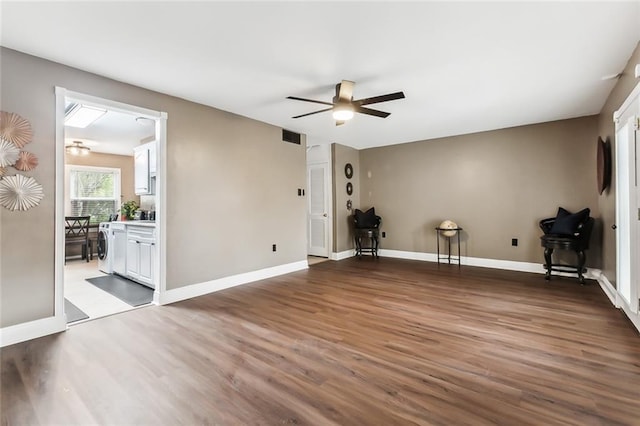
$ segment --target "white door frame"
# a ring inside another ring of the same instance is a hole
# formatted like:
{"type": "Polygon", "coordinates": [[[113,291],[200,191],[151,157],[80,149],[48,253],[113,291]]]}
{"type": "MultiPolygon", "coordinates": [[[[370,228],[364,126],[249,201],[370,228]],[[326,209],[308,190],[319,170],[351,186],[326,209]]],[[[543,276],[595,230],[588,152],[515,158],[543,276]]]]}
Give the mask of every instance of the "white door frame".
{"type": "MultiPolygon", "coordinates": [[[[328,231],[327,248],[327,256],[330,260],[333,249],[333,232],[334,226],[333,219],[333,167],[330,144],[314,144],[306,147],[307,161],[306,174],[307,190],[307,197],[310,197],[309,176],[309,166],[314,164],[323,163],[327,163],[327,172],[325,175],[325,181],[326,188],[325,193],[327,209],[327,227],[328,231]]],[[[310,214],[309,203],[307,200],[307,252],[310,245],[310,241],[308,241],[310,234],[309,225],[310,221],[309,218],[310,214]]]]}
{"type": "Polygon", "coordinates": [[[330,258],[332,238],[331,240],[332,231],[330,214],[331,208],[330,200],[332,199],[331,193],[330,178],[331,168],[329,162],[325,161],[320,162],[315,162],[307,164],[307,247],[308,255],[320,256],[330,258]],[[326,253],[319,254],[315,253],[310,253],[311,245],[311,197],[312,193],[311,184],[311,169],[319,166],[324,168],[324,179],[323,183],[324,189],[325,218],[326,216],[325,227],[325,245],[326,253]]]}
{"type": "Polygon", "coordinates": [[[616,247],[617,251],[616,262],[616,305],[620,307],[640,331],[640,316],[638,312],[638,298],[640,290],[638,280],[640,271],[636,261],[640,248],[638,221],[638,181],[636,160],[637,139],[638,131],[640,127],[640,84],[638,84],[613,116],[615,127],[616,143],[615,147],[616,171],[616,247]],[[622,140],[618,140],[618,133],[627,125],[625,140],[634,142],[626,146],[622,146],[622,140]],[[620,291],[623,286],[629,286],[629,293],[632,300],[627,300],[620,291]],[[621,236],[629,236],[627,240],[621,236]]]}
{"type": "Polygon", "coordinates": [[[156,253],[155,276],[157,280],[153,303],[159,304],[166,289],[166,183],[166,123],[168,116],[166,112],[156,111],[82,93],[71,91],[57,85],[55,89],[56,103],[55,170],[55,253],[54,316],[66,322],[64,310],[64,244],[65,232],[64,225],[65,207],[64,203],[66,189],[64,183],[65,144],[64,125],[66,99],[72,99],[87,104],[125,113],[133,113],[137,115],[155,120],[158,143],[156,152],[157,158],[158,172],[156,180],[156,238],[159,243],[155,245],[156,253]]]}

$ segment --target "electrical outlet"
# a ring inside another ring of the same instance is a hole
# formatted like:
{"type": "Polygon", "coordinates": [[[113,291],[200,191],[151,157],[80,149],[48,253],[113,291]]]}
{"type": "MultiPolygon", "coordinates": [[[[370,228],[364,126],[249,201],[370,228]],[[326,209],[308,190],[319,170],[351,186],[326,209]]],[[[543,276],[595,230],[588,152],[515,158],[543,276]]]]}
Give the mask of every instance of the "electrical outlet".
{"type": "Polygon", "coordinates": [[[302,189],[298,188],[297,190],[297,194],[298,196],[302,196],[302,189]]]}
{"type": "Polygon", "coordinates": [[[276,244],[273,244],[272,247],[272,251],[275,252],[276,252],[276,244]]]}
{"type": "Polygon", "coordinates": [[[382,234],[382,238],[386,238],[386,232],[383,231],[382,234]]]}
{"type": "Polygon", "coordinates": [[[512,238],[511,243],[512,246],[518,246],[518,239],[516,238],[512,238]]]}

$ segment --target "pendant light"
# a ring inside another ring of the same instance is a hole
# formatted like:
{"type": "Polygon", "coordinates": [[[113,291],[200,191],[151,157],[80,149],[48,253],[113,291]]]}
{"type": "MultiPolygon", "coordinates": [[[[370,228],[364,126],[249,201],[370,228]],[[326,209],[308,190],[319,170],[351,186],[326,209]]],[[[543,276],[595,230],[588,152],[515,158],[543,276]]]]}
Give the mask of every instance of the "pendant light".
{"type": "Polygon", "coordinates": [[[89,155],[90,149],[90,148],[83,145],[82,141],[73,141],[72,144],[65,147],[67,153],[71,155],[78,156],[84,156],[89,155]]]}

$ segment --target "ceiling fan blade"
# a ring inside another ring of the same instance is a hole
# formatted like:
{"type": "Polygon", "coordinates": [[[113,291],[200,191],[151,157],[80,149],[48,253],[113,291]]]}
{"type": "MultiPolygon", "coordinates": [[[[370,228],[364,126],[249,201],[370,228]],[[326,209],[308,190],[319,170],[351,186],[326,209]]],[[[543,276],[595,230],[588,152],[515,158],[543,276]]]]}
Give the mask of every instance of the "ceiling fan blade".
{"type": "Polygon", "coordinates": [[[353,94],[353,89],[355,82],[347,80],[342,80],[336,87],[336,95],[339,100],[347,101],[351,102],[353,94]]]}
{"type": "Polygon", "coordinates": [[[389,101],[406,98],[404,94],[401,90],[400,92],[397,92],[389,94],[372,97],[353,101],[356,105],[365,105],[384,102],[389,101]]]}
{"type": "Polygon", "coordinates": [[[354,105],[354,111],[360,113],[374,116],[382,118],[387,118],[390,114],[390,113],[372,109],[354,105]]]}
{"type": "Polygon", "coordinates": [[[336,126],[339,126],[345,124],[345,121],[336,120],[336,126]]]}
{"type": "Polygon", "coordinates": [[[326,109],[325,109],[308,113],[292,117],[293,118],[299,118],[315,114],[332,110],[334,108],[328,108],[326,109]]]}
{"type": "Polygon", "coordinates": [[[292,96],[288,96],[287,99],[289,99],[301,101],[316,103],[333,106],[333,104],[328,102],[321,101],[308,99],[297,97],[292,96]]]}

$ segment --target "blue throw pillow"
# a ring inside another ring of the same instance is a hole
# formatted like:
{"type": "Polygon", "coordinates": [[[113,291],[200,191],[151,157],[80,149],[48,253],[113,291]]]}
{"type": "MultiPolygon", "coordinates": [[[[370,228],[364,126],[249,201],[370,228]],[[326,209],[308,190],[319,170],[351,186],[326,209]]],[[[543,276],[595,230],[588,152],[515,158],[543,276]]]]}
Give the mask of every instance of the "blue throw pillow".
{"type": "Polygon", "coordinates": [[[578,212],[573,214],[560,206],[555,220],[551,228],[550,233],[553,234],[575,236],[578,230],[578,226],[588,218],[590,214],[590,209],[586,208],[578,212]]]}

